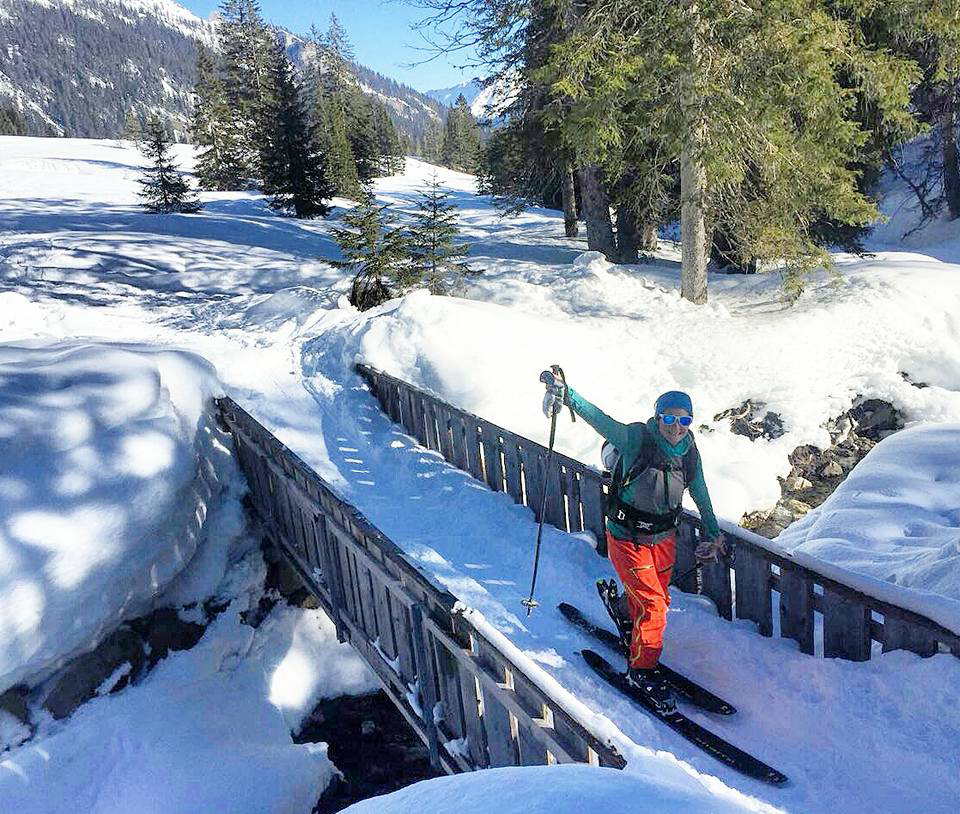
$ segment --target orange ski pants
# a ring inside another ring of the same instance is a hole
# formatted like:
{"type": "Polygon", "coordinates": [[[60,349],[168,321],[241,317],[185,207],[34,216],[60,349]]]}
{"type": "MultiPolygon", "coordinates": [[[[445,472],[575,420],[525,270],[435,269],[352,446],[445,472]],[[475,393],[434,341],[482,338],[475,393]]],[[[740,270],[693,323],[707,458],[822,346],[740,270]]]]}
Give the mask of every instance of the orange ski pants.
{"type": "Polygon", "coordinates": [[[609,558],[621,580],[627,597],[629,612],[633,625],[629,657],[629,667],[647,669],[655,667],[660,657],[670,598],[668,587],[675,562],[676,537],[675,532],[653,544],[645,544],[642,536],[637,543],[616,538],[607,531],[607,537],[609,558]]]}

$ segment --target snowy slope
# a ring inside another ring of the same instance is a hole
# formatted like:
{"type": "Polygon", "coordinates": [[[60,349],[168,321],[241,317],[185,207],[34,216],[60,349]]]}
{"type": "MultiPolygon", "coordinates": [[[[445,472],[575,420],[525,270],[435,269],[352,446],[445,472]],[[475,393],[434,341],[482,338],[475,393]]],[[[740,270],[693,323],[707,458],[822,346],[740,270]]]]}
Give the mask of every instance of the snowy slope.
{"type": "MultiPolygon", "coordinates": [[[[559,214],[538,210],[501,222],[487,200],[473,195],[473,178],[441,170],[440,177],[460,205],[474,265],[486,271],[464,299],[442,299],[421,292],[360,315],[341,299],[349,282],[321,261],[334,254],[327,222],[299,223],[277,217],[253,194],[205,195],[208,210],[197,216],[146,217],[133,207],[136,157],[123,145],[92,142],[0,139],[0,180],[12,197],[0,203],[0,287],[26,299],[0,321],[0,339],[124,336],[127,342],[175,344],[212,360],[228,390],[396,541],[414,562],[466,602],[472,619],[513,652],[540,684],[621,749],[640,782],[632,797],[656,801],[663,790],[643,778],[667,773],[686,791],[732,789],[776,809],[828,814],[851,812],[955,811],[960,785],[955,769],[960,715],[951,699],[960,680],[959,661],[945,654],[925,660],[901,651],[861,664],[803,656],[792,642],[761,638],[750,623],[727,624],[704,599],[675,594],[665,658],[737,703],[741,713],[729,720],[699,719],[791,775],[791,786],[773,790],[733,774],[641,713],[586,671],[575,652],[588,643],[551,609],[562,599],[600,614],[592,581],[613,573],[583,537],[546,529],[538,593],[542,608],[529,619],[521,615],[535,527],[529,512],[421,450],[382,415],[351,368],[361,358],[534,439],[546,440],[537,375],[547,363],[561,362],[577,388],[623,421],[646,418],[658,392],[679,385],[693,394],[707,476],[720,515],[728,520],[774,502],[790,450],[801,443],[827,443],[821,423],[846,409],[857,394],[890,399],[913,425],[960,422],[957,307],[960,303],[959,266],[918,254],[889,251],[868,259],[840,258],[841,282],[817,278],[796,307],[782,307],[775,277],[714,278],[708,307],[697,309],[678,299],[676,254],[668,247],[654,265],[615,268],[584,252],[584,241],[563,239],[559,214]],[[711,416],[748,398],[761,399],[784,417],[787,434],[776,441],[748,441],[711,416]],[[931,385],[918,390],[899,374],[931,385]]],[[[380,200],[407,210],[430,167],[409,160],[406,175],[378,182],[380,200]]],[[[597,463],[598,439],[581,423],[560,425],[559,446],[588,463],[597,463]]]]}

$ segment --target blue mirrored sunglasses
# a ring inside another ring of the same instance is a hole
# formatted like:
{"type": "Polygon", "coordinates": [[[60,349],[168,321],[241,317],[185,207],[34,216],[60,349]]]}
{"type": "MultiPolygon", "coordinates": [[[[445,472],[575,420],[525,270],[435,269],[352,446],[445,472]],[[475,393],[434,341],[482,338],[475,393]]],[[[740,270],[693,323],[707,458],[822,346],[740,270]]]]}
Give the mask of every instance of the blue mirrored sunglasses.
{"type": "Polygon", "coordinates": [[[692,423],[693,420],[691,416],[678,416],[670,414],[660,414],[659,418],[662,420],[665,425],[670,426],[678,422],[682,427],[689,427],[692,423]]]}

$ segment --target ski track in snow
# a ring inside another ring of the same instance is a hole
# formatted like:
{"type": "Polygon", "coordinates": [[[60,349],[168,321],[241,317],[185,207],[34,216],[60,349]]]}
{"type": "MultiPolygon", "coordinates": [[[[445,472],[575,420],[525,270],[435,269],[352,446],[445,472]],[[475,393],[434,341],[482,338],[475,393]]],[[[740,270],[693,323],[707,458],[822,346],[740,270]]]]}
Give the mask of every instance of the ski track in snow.
{"type": "MultiPolygon", "coordinates": [[[[728,771],[605,686],[580,660],[577,651],[594,643],[564,623],[555,606],[569,600],[604,621],[593,583],[613,572],[583,538],[546,527],[535,615],[523,616],[535,527],[530,513],[421,448],[385,417],[351,366],[361,356],[432,388],[451,401],[534,438],[543,434],[534,376],[523,384],[511,354],[549,364],[553,352],[569,354],[587,395],[622,407],[671,383],[708,379],[700,394],[704,416],[754,394],[750,381],[766,381],[769,400],[800,430],[764,449],[770,479],[798,438],[819,437],[821,416],[835,414],[875,378],[915,410],[960,417],[960,374],[941,370],[932,392],[913,390],[898,377],[900,358],[836,393],[817,392],[790,411],[795,392],[779,391],[770,357],[724,362],[724,329],[759,345],[777,341],[781,309],[772,278],[716,280],[708,308],[694,313],[676,298],[675,254],[634,274],[612,273],[588,256],[578,262],[585,245],[558,236],[559,215],[535,210],[507,223],[496,220],[488,201],[473,196],[468,176],[439,171],[462,208],[465,237],[474,241],[472,259],[486,270],[473,296],[522,310],[531,332],[511,343],[491,306],[470,302],[432,303],[418,294],[363,316],[337,303],[348,283],[321,260],[334,253],[326,222],[299,223],[272,215],[257,195],[206,194],[207,210],[197,217],[149,217],[133,208],[137,155],[114,142],[0,138],[1,149],[24,155],[0,162],[0,185],[15,191],[0,206],[0,338],[50,341],[62,337],[108,337],[193,350],[213,362],[231,394],[406,551],[412,561],[510,640],[541,685],[568,706],[586,710],[594,730],[613,739],[636,766],[685,764],[693,782],[723,784],[788,812],[955,812],[959,795],[960,712],[955,703],[960,661],[946,654],[926,660],[898,651],[862,664],[803,656],[792,642],[760,638],[751,623],[722,621],[707,600],[675,592],[664,660],[736,704],[740,713],[728,721],[693,711],[690,716],[789,775],[789,786],[775,790],[728,771]],[[429,342],[461,313],[480,323],[491,313],[490,356],[458,357],[465,345],[416,347],[416,329],[429,342]],[[651,371],[650,380],[610,380],[610,366],[588,367],[618,343],[637,350],[629,372],[651,371]],[[614,338],[594,334],[598,319],[617,327],[614,338]],[[653,320],[664,344],[644,347],[653,320]],[[665,372],[656,370],[669,343],[677,346],[665,372]],[[702,336],[690,336],[690,324],[702,325],[702,336]]],[[[911,264],[932,280],[940,271],[929,258],[889,254],[872,261],[849,260],[851,285],[841,292],[827,280],[818,281],[798,306],[789,342],[815,344],[828,382],[843,381],[850,356],[830,360],[830,341],[854,342],[853,333],[867,324],[856,301],[887,284],[870,264],[911,264]]],[[[895,347],[909,328],[935,333],[950,316],[932,308],[928,326],[889,325],[894,306],[874,318],[870,341],[895,347]]],[[[380,199],[408,208],[427,169],[411,161],[408,175],[379,181],[380,199]]],[[[562,429],[564,450],[590,461],[597,437],[581,426],[562,429]]],[[[772,491],[776,480],[738,496],[715,489],[715,502],[734,507],[772,491]]],[[[737,478],[745,457],[709,471],[710,486],[737,478]]],[[[747,443],[717,429],[716,454],[747,443]]],[[[934,347],[928,358],[932,372],[941,353],[934,347]]],[[[871,359],[864,351],[860,368],[868,372],[871,359]]],[[[712,441],[701,435],[708,461],[712,441]]]]}

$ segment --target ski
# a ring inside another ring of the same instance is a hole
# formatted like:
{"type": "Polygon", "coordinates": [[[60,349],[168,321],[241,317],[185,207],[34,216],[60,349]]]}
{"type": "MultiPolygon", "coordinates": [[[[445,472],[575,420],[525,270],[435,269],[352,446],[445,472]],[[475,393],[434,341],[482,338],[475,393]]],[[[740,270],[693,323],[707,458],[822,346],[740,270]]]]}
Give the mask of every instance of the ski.
{"type": "MultiPolygon", "coordinates": [[[[706,711],[723,715],[730,715],[736,713],[735,707],[689,678],[660,662],[658,669],[677,695],[706,711]]],[[[626,655],[626,651],[619,637],[611,631],[598,625],[588,618],[576,607],[568,603],[561,603],[558,608],[563,616],[574,625],[614,651],[626,655]]]]}
{"type": "Polygon", "coordinates": [[[652,715],[658,718],[683,737],[725,765],[749,777],[774,785],[781,785],[787,782],[788,777],[693,721],[677,711],[668,714],[658,711],[643,694],[626,681],[625,675],[614,668],[604,657],[592,650],[584,649],[581,654],[589,666],[601,677],[625,695],[640,704],[652,715]]]}

